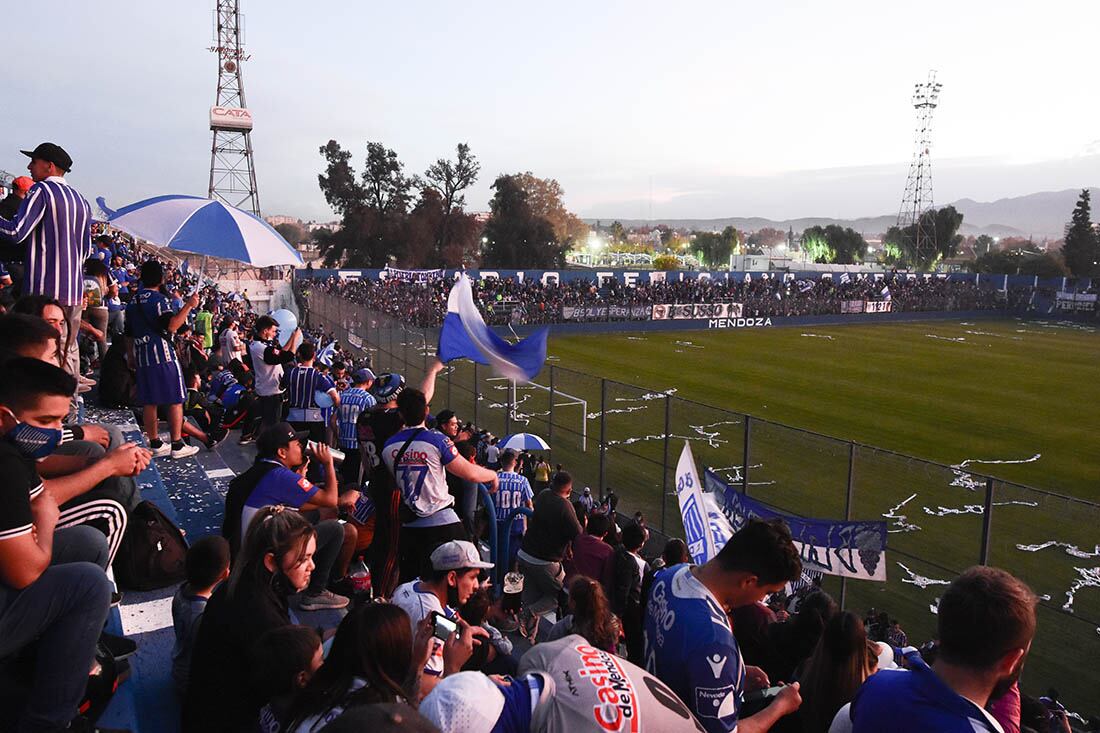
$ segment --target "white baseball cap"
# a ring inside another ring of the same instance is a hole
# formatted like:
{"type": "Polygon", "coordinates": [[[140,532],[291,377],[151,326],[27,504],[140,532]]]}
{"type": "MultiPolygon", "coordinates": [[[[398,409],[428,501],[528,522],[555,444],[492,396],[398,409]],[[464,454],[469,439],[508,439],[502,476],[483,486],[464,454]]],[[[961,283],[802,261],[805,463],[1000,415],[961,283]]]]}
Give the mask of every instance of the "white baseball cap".
{"type": "Polygon", "coordinates": [[[504,695],[492,680],[481,672],[467,671],[450,675],[439,682],[420,704],[418,711],[444,733],[458,732],[467,733],[491,733],[503,710],[505,702],[504,695]]]}
{"type": "Polygon", "coordinates": [[[488,569],[494,567],[493,563],[484,562],[475,546],[470,541],[452,540],[439,546],[431,553],[430,558],[432,568],[437,571],[457,570],[467,568],[488,569]]]}

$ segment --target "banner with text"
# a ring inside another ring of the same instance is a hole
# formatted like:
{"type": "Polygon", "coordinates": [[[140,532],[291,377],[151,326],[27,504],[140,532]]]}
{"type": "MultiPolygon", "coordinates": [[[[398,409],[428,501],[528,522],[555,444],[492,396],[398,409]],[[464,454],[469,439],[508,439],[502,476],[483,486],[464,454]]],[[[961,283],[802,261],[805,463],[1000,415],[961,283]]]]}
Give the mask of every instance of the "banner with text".
{"type": "Polygon", "coordinates": [[[742,303],[708,303],[704,304],[657,304],[652,306],[652,320],[679,320],[725,318],[738,318],[742,316],[743,307],[742,303]]]}
{"type": "Polygon", "coordinates": [[[708,468],[704,475],[704,498],[713,501],[733,531],[737,531],[752,518],[770,519],[781,518],[789,525],[795,544],[799,550],[804,569],[840,576],[882,582],[886,581],[886,557],[887,531],[885,522],[871,521],[840,521],[804,518],[779,512],[747,496],[728,484],[708,468]]]}
{"type": "Polygon", "coordinates": [[[423,270],[407,270],[389,267],[386,267],[379,276],[379,279],[386,279],[399,280],[409,282],[429,282],[445,277],[445,270],[441,269],[423,270]]]}

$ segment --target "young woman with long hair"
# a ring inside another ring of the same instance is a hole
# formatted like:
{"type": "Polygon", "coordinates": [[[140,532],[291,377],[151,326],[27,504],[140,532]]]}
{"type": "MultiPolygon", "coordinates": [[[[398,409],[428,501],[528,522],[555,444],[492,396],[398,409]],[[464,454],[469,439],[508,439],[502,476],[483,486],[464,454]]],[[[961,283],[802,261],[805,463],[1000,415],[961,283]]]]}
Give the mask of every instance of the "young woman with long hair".
{"type": "Polygon", "coordinates": [[[851,701],[860,686],[877,668],[877,647],[868,640],[863,621],[856,614],[845,611],[833,616],[828,622],[814,652],[806,662],[799,679],[803,704],[798,712],[804,733],[827,733],[838,709],[851,701]]]}
{"type": "Polygon", "coordinates": [[[387,603],[372,603],[359,606],[344,618],[338,629],[328,658],[288,711],[287,718],[290,722],[286,730],[296,733],[312,733],[320,730],[346,710],[360,705],[416,701],[412,686],[417,668],[413,661],[413,642],[409,617],[400,607],[387,603]]]}
{"type": "Polygon", "coordinates": [[[279,506],[270,506],[262,509],[253,517],[229,579],[216,590],[208,603],[199,628],[183,710],[183,731],[236,731],[254,726],[260,708],[266,701],[258,698],[249,684],[248,660],[251,648],[266,631],[291,624],[287,597],[307,588],[314,565],[313,556],[316,549],[316,534],[313,526],[298,512],[279,506]]]}
{"type": "Polygon", "coordinates": [[[605,651],[616,653],[621,635],[621,624],[618,618],[611,610],[609,601],[600,583],[586,576],[577,576],[569,585],[569,614],[551,628],[548,641],[555,640],[571,634],[580,634],[594,646],[605,651]]]}

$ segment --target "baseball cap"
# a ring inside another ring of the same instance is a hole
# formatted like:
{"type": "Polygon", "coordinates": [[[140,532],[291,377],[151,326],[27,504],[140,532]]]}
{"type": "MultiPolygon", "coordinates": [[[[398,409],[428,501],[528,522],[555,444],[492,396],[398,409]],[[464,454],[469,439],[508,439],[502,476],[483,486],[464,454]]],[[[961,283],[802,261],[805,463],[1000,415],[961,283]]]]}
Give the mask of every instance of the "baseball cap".
{"type": "Polygon", "coordinates": [[[487,569],[495,567],[492,563],[482,561],[480,555],[474,545],[470,541],[452,540],[439,546],[431,553],[430,558],[432,568],[437,571],[444,571],[470,568],[487,569]]]}
{"type": "Polygon", "coordinates": [[[289,423],[281,422],[273,425],[263,431],[257,439],[256,443],[259,455],[264,456],[273,456],[279,448],[287,446],[292,441],[301,441],[308,437],[310,431],[295,431],[289,423]]]}
{"type": "Polygon", "coordinates": [[[554,690],[553,683],[546,674],[536,672],[518,679],[508,679],[506,684],[500,684],[481,672],[467,671],[450,675],[439,682],[420,705],[419,711],[443,733],[490,733],[494,731],[530,731],[534,707],[548,700],[554,690]]]}
{"type": "Polygon", "coordinates": [[[33,159],[38,159],[53,163],[66,172],[70,171],[73,163],[72,159],[66,151],[57,144],[49,142],[43,142],[32,151],[21,150],[20,152],[33,159]]]}
{"type": "Polygon", "coordinates": [[[400,374],[394,373],[385,373],[378,376],[371,388],[371,392],[380,402],[388,402],[396,398],[405,389],[405,380],[400,374]]]}
{"type": "Polygon", "coordinates": [[[12,183],[14,188],[25,192],[34,184],[33,179],[27,176],[19,176],[14,179],[12,183]]]}
{"type": "Polygon", "coordinates": [[[371,369],[363,367],[353,372],[352,379],[355,384],[360,384],[375,380],[375,375],[371,369]]]}

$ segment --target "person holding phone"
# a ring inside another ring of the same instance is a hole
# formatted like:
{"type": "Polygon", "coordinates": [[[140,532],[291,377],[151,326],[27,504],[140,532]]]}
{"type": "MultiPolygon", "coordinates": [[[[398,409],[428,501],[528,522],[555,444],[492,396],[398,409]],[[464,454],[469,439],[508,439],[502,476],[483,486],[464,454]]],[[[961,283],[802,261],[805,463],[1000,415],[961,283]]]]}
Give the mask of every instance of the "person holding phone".
{"type": "Polygon", "coordinates": [[[459,617],[456,609],[463,605],[478,588],[480,571],[493,568],[493,564],[482,560],[475,546],[466,540],[454,540],[439,546],[430,554],[431,570],[418,579],[398,586],[390,602],[407,612],[414,633],[423,620],[434,615],[435,634],[430,644],[431,649],[421,677],[420,693],[423,697],[446,675],[459,669],[449,669],[445,663],[444,646],[453,635],[450,630],[453,623],[461,641],[468,637],[472,643],[473,637],[487,638],[487,633],[478,627],[471,627],[459,617]]]}

